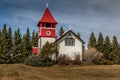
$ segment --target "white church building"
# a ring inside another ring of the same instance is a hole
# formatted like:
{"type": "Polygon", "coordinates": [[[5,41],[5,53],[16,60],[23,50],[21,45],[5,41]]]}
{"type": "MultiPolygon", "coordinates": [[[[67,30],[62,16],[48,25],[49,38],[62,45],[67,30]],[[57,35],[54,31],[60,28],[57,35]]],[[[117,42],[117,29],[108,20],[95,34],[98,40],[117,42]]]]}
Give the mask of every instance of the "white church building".
{"type": "Polygon", "coordinates": [[[40,50],[42,47],[47,41],[51,43],[52,42],[56,42],[57,44],[58,52],[56,54],[57,54],[55,57],[55,55],[51,58],[54,59],[56,59],[57,56],[59,58],[60,55],[66,55],[73,60],[74,60],[75,56],[75,54],[80,55],[80,60],[82,60],[83,48],[83,46],[85,43],[83,40],[70,29],[69,29],[62,34],[61,36],[57,37],[56,36],[56,29],[57,21],[55,20],[48,7],[47,6],[44,12],[42,17],[38,23],[38,47],[33,47],[32,52],[34,53],[32,54],[38,55],[40,52],[40,50]]]}

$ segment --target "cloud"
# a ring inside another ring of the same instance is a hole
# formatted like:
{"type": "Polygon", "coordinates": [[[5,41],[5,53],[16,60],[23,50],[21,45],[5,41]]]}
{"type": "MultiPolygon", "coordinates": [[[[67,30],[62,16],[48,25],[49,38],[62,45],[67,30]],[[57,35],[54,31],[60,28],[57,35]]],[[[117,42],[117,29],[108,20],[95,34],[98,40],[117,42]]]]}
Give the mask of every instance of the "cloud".
{"type": "Polygon", "coordinates": [[[94,31],[96,36],[97,36],[99,32],[102,32],[105,36],[108,35],[112,38],[113,35],[117,35],[119,40],[120,40],[119,33],[120,27],[119,29],[120,21],[120,16],[119,18],[120,10],[120,4],[119,6],[120,0],[59,0],[61,1],[55,0],[15,0],[1,0],[0,5],[0,18],[3,20],[0,20],[0,26],[1,26],[5,23],[9,24],[7,25],[13,27],[13,29],[17,29],[15,28],[20,27],[23,34],[25,32],[25,28],[28,27],[30,27],[31,31],[34,29],[38,30],[36,26],[38,22],[42,15],[45,8],[45,4],[48,3],[49,3],[49,7],[58,22],[57,31],[58,32],[61,25],[63,25],[63,26],[66,30],[70,24],[71,25],[73,30],[77,33],[79,31],[83,39],[84,39],[87,43],[91,32],[92,31],[94,31]]]}

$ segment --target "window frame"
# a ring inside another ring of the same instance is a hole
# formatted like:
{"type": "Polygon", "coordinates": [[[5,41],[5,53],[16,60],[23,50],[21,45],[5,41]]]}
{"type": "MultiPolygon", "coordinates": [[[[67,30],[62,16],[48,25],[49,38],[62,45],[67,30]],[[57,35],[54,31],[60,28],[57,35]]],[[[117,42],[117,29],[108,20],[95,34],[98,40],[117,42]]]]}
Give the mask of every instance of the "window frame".
{"type": "Polygon", "coordinates": [[[73,38],[66,38],[65,41],[65,46],[75,46],[75,39],[73,38]]]}

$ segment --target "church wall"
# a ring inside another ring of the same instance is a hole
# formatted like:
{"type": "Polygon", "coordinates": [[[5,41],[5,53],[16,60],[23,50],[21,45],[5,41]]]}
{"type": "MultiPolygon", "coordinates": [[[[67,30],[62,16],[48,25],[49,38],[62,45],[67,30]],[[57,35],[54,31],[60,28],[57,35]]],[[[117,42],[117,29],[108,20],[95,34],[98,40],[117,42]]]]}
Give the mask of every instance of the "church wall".
{"type": "Polygon", "coordinates": [[[79,54],[80,56],[80,60],[82,60],[82,42],[78,40],[75,36],[71,35],[73,36],[71,37],[75,39],[75,45],[73,46],[65,46],[65,38],[68,36],[63,37],[58,43],[59,53],[59,55],[64,54],[71,58],[73,61],[75,57],[75,54],[79,54]]]}

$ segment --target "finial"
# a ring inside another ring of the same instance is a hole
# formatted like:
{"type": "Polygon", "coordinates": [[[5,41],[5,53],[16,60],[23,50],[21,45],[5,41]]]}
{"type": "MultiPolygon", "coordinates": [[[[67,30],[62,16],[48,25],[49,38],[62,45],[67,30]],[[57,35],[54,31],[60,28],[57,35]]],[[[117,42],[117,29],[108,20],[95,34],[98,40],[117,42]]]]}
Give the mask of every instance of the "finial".
{"type": "Polygon", "coordinates": [[[46,3],[46,8],[48,8],[48,3],[46,3]]]}
{"type": "Polygon", "coordinates": [[[69,27],[69,30],[73,29],[72,28],[71,24],[69,27]]]}

